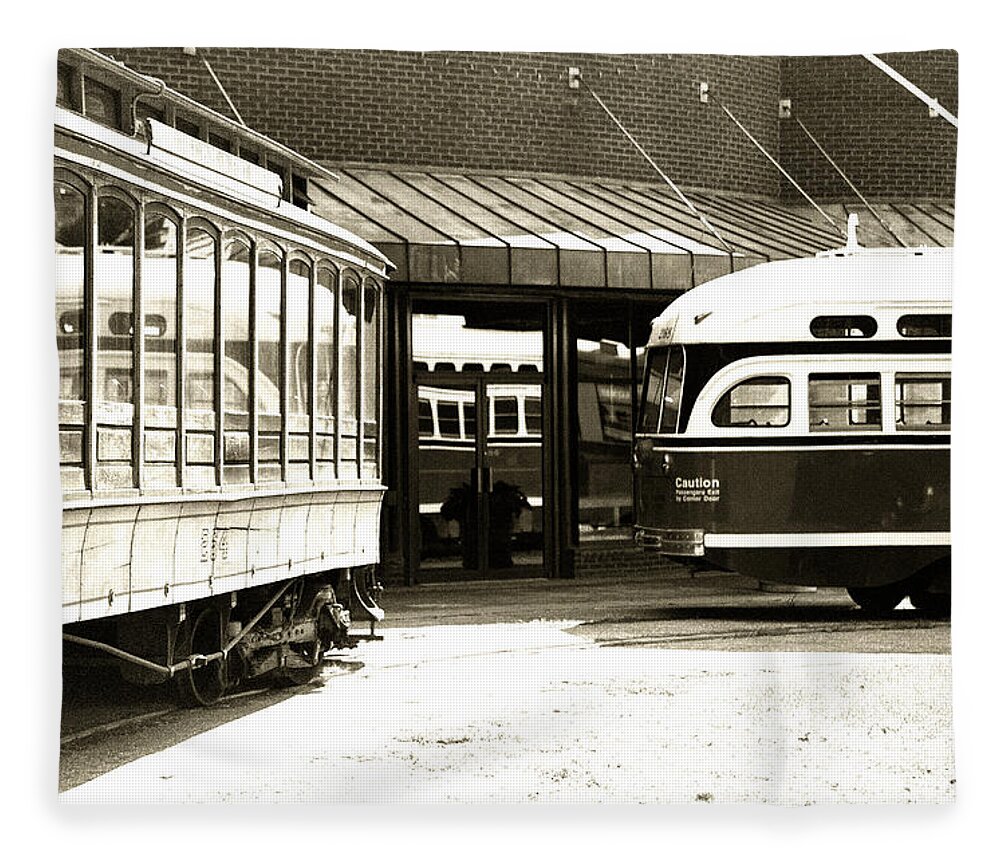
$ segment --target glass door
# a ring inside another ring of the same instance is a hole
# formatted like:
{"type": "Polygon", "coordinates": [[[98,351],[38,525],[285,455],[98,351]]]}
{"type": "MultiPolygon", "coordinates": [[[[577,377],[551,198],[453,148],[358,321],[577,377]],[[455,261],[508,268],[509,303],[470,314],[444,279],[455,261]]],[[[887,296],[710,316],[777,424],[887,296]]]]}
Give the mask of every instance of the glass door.
{"type": "Polygon", "coordinates": [[[420,527],[420,579],[505,576],[540,576],[543,570],[542,383],[505,375],[502,381],[488,381],[486,374],[466,375],[462,378],[434,379],[421,374],[417,378],[418,496],[420,527]]]}
{"type": "Polygon", "coordinates": [[[520,380],[501,382],[483,382],[488,423],[482,460],[484,479],[483,491],[488,521],[488,550],[486,562],[489,570],[496,572],[508,569],[541,568],[543,543],[542,384],[520,380]]]}
{"type": "Polygon", "coordinates": [[[420,533],[420,564],[422,573],[472,571],[478,573],[481,567],[479,556],[481,507],[479,431],[481,407],[478,401],[478,385],[417,384],[418,445],[418,494],[420,533]]]}
{"type": "Polygon", "coordinates": [[[544,520],[543,477],[543,403],[545,306],[540,303],[485,300],[414,298],[411,317],[413,390],[410,413],[417,415],[409,449],[416,458],[411,474],[410,504],[419,506],[419,534],[415,534],[412,506],[409,511],[411,557],[418,581],[437,579],[544,575],[544,520]]]}

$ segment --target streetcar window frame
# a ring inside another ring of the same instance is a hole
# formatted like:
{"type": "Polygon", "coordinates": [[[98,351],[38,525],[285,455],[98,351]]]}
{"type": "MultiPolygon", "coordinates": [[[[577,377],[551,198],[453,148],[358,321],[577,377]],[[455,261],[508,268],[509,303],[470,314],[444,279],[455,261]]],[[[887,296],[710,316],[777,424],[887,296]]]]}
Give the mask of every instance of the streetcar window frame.
{"type": "Polygon", "coordinates": [[[498,436],[518,436],[520,429],[520,409],[516,395],[494,395],[490,400],[491,422],[491,435],[498,436]]]}
{"type": "Polygon", "coordinates": [[[425,439],[433,439],[435,435],[433,406],[430,398],[420,397],[418,400],[418,408],[417,412],[418,422],[418,438],[422,440],[425,439]]]}
{"type": "Polygon", "coordinates": [[[722,428],[779,428],[789,426],[791,419],[791,382],[786,376],[757,376],[742,380],[731,386],[716,402],[712,410],[711,419],[714,426],[722,428]],[[759,388],[769,387],[784,394],[784,403],[753,403],[745,404],[733,402],[734,395],[742,389],[748,389],[752,387],[759,388]],[[769,421],[759,422],[752,417],[738,421],[732,419],[736,411],[748,412],[764,410],[771,411],[783,416],[783,421],[777,422],[769,421]]]}
{"type": "Polygon", "coordinates": [[[951,431],[951,375],[946,373],[932,373],[900,371],[895,374],[893,382],[894,400],[894,423],[897,432],[930,432],[951,431]],[[906,423],[907,410],[924,412],[940,410],[940,420],[920,423],[906,423]],[[933,398],[906,395],[908,386],[931,387],[936,385],[940,387],[940,395],[933,398]]]}
{"type": "Polygon", "coordinates": [[[462,413],[458,400],[440,399],[437,404],[438,434],[441,439],[456,440],[462,438],[462,413]]]}
{"type": "Polygon", "coordinates": [[[882,408],[881,375],[877,372],[847,372],[843,373],[812,373],[808,375],[808,408],[810,432],[882,432],[882,408]],[[829,400],[829,391],[835,386],[841,386],[846,396],[829,400]],[[844,419],[832,422],[828,419],[839,415],[844,419]]]}
{"type": "MultiPolygon", "coordinates": [[[[261,230],[245,230],[224,216],[208,219],[197,206],[176,206],[176,201],[137,195],[131,185],[57,169],[53,182],[57,217],[62,193],[72,226],[54,222],[58,268],[60,248],[79,282],[72,306],[57,303],[55,318],[60,356],[60,422],[63,427],[63,491],[122,493],[148,488],[211,491],[235,484],[259,485],[280,480],[319,482],[346,477],[380,478],[381,469],[384,295],[382,279],[352,271],[346,309],[341,309],[341,269],[324,254],[316,255],[261,230]],[[341,311],[354,313],[350,328],[369,363],[366,373],[357,354],[351,376],[356,395],[347,405],[333,392],[330,416],[318,415],[314,351],[320,339],[314,325],[322,272],[333,310],[331,360],[336,375],[343,361],[337,321],[341,311]],[[304,317],[297,334],[308,339],[308,356],[298,377],[303,401],[293,412],[289,402],[292,371],[288,354],[287,293],[292,268],[299,279],[296,308],[304,317]],[[237,337],[249,363],[231,354],[232,334],[228,313],[247,314],[245,344],[237,337]],[[340,409],[364,416],[364,437],[358,428],[341,441],[340,409]],[[226,287],[225,265],[238,247],[240,298],[226,287]],[[261,357],[266,332],[278,339],[274,361],[261,357]],[[160,264],[151,262],[167,249],[170,288],[159,278],[160,264]],[[268,282],[259,270],[272,254],[277,262],[277,277],[268,282]],[[194,313],[203,303],[212,316],[192,332],[194,313]],[[276,332],[260,318],[265,305],[276,315],[276,332]],[[156,234],[161,222],[172,231],[164,244],[156,234]],[[246,404],[235,409],[230,389],[235,387],[246,404]],[[194,252],[190,239],[206,244],[207,256],[194,252]],[[87,401],[93,401],[93,418],[84,413],[87,401]],[[191,333],[204,343],[189,343],[191,333]]],[[[469,424],[469,416],[460,414],[460,426],[469,424]]]]}

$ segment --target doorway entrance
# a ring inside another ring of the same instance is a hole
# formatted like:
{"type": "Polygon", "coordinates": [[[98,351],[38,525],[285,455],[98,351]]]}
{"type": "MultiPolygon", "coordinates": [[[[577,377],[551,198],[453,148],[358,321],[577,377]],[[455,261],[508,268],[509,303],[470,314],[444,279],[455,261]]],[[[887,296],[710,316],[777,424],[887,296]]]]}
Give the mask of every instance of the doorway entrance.
{"type": "Polygon", "coordinates": [[[430,377],[417,378],[418,424],[418,475],[421,536],[420,577],[462,574],[469,576],[542,575],[544,486],[543,488],[542,384],[541,375],[489,377],[430,377]]]}
{"type": "Polygon", "coordinates": [[[542,355],[542,315],[538,314],[537,326],[525,318],[525,306],[518,307],[519,319],[504,321],[499,305],[492,314],[478,303],[471,313],[467,305],[444,315],[438,303],[426,309],[415,301],[413,311],[413,413],[416,419],[410,449],[416,453],[415,474],[419,521],[418,580],[544,576],[546,504],[544,411],[546,402],[542,355]]]}

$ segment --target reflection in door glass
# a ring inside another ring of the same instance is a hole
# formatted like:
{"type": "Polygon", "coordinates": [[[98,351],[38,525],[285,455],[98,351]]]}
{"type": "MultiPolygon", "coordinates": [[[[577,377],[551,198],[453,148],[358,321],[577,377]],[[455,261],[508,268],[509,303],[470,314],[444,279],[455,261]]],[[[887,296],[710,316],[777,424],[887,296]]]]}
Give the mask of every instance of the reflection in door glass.
{"type": "Polygon", "coordinates": [[[413,317],[413,356],[416,369],[434,371],[505,372],[539,372],[543,370],[541,328],[525,331],[523,324],[516,328],[505,328],[502,320],[490,320],[490,313],[484,313],[481,319],[470,315],[414,312],[413,317]]]}
{"type": "Polygon", "coordinates": [[[420,557],[423,568],[478,570],[478,501],[476,497],[475,389],[421,385],[418,389],[418,430],[419,506],[421,545],[420,557]],[[460,404],[465,421],[460,425],[457,418],[460,404]]]}
{"type": "Polygon", "coordinates": [[[542,432],[543,306],[499,301],[461,303],[422,299],[414,302],[412,321],[413,368],[417,375],[416,424],[418,451],[418,491],[420,515],[420,577],[437,570],[448,576],[487,576],[503,570],[542,573],[542,432]]]}
{"type": "Polygon", "coordinates": [[[524,383],[487,383],[486,394],[494,419],[493,431],[487,437],[484,457],[489,505],[489,567],[499,569],[540,564],[543,536],[542,439],[540,421],[528,423],[529,403],[540,417],[541,385],[524,383]]]}

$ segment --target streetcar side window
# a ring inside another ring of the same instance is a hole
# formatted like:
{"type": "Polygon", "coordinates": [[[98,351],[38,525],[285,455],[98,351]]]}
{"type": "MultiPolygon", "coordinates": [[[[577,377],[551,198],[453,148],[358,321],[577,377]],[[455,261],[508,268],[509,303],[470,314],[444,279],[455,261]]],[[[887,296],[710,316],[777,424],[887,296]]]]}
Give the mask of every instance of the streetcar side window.
{"type": "Polygon", "coordinates": [[[808,384],[809,420],[810,430],[815,432],[876,430],[881,428],[881,403],[879,374],[810,374],[808,384]]]}
{"type": "Polygon", "coordinates": [[[215,410],[215,388],[216,252],[216,239],[206,230],[193,227],[187,231],[184,264],[184,318],[186,333],[187,370],[185,382],[185,404],[188,409],[215,410]]]}
{"type": "Polygon", "coordinates": [[[897,431],[934,431],[950,429],[951,395],[951,385],[950,376],[946,375],[919,373],[900,373],[895,376],[895,423],[897,431]]]}
{"type": "Polygon", "coordinates": [[[131,403],[133,398],[132,384],[134,328],[132,324],[135,247],[135,209],[121,198],[108,195],[98,199],[98,246],[95,258],[95,279],[99,318],[99,329],[97,362],[98,398],[106,402],[131,403]],[[126,320],[126,326],[120,327],[112,324],[121,314],[126,320]]]}
{"type": "Polygon", "coordinates": [[[418,398],[418,435],[420,439],[434,437],[434,421],[431,401],[427,398],[418,398]]]}
{"type": "Polygon", "coordinates": [[[223,317],[223,330],[226,368],[224,375],[225,389],[224,400],[226,412],[247,414],[249,410],[249,376],[252,363],[252,344],[250,340],[249,302],[250,288],[250,243],[240,240],[232,240],[226,245],[222,266],[223,289],[222,293],[223,317]]]}
{"type": "Polygon", "coordinates": [[[340,469],[337,477],[359,477],[357,444],[359,403],[358,398],[358,377],[360,365],[358,350],[361,295],[361,284],[353,274],[346,274],[343,279],[339,312],[339,323],[340,341],[339,348],[340,376],[339,401],[341,436],[341,448],[339,454],[340,469]]]}
{"type": "Polygon", "coordinates": [[[121,94],[116,90],[89,77],[84,77],[84,114],[98,122],[111,128],[121,129],[121,94]]]}
{"type": "Polygon", "coordinates": [[[282,260],[275,251],[267,250],[258,253],[255,289],[256,315],[255,335],[257,354],[256,376],[255,380],[257,415],[257,447],[258,469],[256,481],[281,480],[282,410],[281,390],[283,370],[282,260]]]}
{"type": "Polygon", "coordinates": [[[785,377],[756,377],[741,382],[730,388],[719,400],[713,410],[712,423],[719,427],[783,427],[790,423],[790,381],[785,377]]]}
{"type": "Polygon", "coordinates": [[[457,439],[461,437],[460,429],[459,406],[458,401],[440,400],[438,403],[438,416],[441,438],[457,439]]]}
{"type": "Polygon", "coordinates": [[[172,219],[156,212],[146,212],[145,221],[143,259],[143,287],[145,308],[143,337],[146,356],[144,399],[146,406],[176,406],[176,389],[177,347],[174,336],[176,316],[178,263],[178,226],[172,219]]]}
{"type": "Polygon", "coordinates": [[[541,434],[542,430],[542,418],[541,397],[525,396],[525,418],[526,430],[528,434],[533,435],[541,434]]]}
{"type": "Polygon", "coordinates": [[[311,362],[310,356],[309,315],[311,272],[310,266],[301,259],[294,259],[289,266],[286,302],[290,378],[288,384],[288,406],[290,415],[308,416],[311,410],[310,397],[311,362]]]}
{"type": "Polygon", "coordinates": [[[476,407],[474,402],[463,403],[464,438],[469,439],[475,439],[476,435],[476,407]]]}
{"type": "Polygon", "coordinates": [[[498,396],[492,398],[493,416],[493,432],[497,435],[517,435],[519,429],[518,400],[514,397],[502,397],[498,396]]]}
{"type": "Polygon", "coordinates": [[[85,270],[85,253],[87,230],[84,193],[66,183],[56,182],[54,196],[55,210],[57,339],[60,363],[59,395],[61,400],[83,401],[85,397],[84,384],[85,330],[84,292],[85,270]]]}
{"type": "Polygon", "coordinates": [[[363,299],[363,350],[362,361],[363,407],[363,468],[365,477],[376,477],[378,470],[379,376],[379,356],[381,345],[379,338],[380,320],[380,292],[372,279],[366,279],[362,293],[363,299]]]}
{"type": "Polygon", "coordinates": [[[337,452],[335,447],[339,391],[338,382],[339,367],[337,322],[338,286],[339,274],[333,269],[323,264],[317,268],[317,286],[314,294],[313,329],[315,361],[316,395],[315,417],[316,429],[315,443],[316,477],[323,479],[334,477],[336,473],[337,452]]]}

